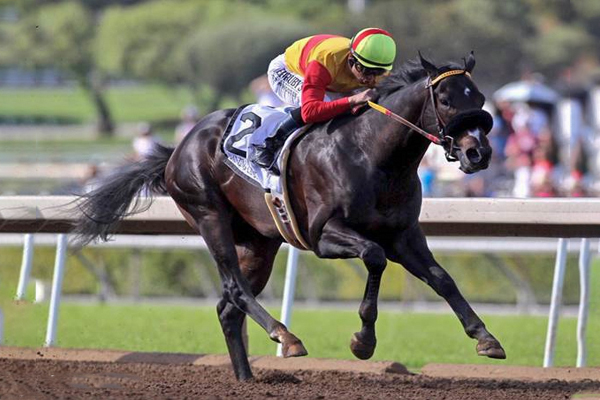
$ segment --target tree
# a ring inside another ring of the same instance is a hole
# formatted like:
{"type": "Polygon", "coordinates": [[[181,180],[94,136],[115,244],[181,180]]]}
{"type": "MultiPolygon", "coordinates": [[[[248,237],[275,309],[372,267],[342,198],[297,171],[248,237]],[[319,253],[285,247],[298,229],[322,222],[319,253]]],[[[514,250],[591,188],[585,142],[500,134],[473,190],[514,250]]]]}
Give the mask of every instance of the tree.
{"type": "Polygon", "coordinates": [[[181,74],[174,55],[182,42],[190,33],[196,24],[201,24],[205,15],[207,3],[196,1],[157,1],[130,7],[111,7],[106,10],[101,20],[96,41],[97,58],[99,66],[104,71],[116,76],[123,76],[152,81],[159,81],[163,83],[172,83],[181,81],[181,74]]]}
{"type": "Polygon", "coordinates": [[[526,0],[530,5],[532,19],[536,29],[535,33],[524,45],[526,56],[530,59],[537,70],[551,76],[556,76],[577,62],[581,56],[598,56],[597,46],[595,46],[594,31],[597,35],[600,31],[594,29],[597,24],[600,13],[600,8],[597,1],[581,0],[574,2],[550,2],[539,0],[526,0]]]}
{"type": "Polygon", "coordinates": [[[130,7],[111,7],[106,10],[100,24],[96,42],[96,49],[98,65],[104,72],[117,77],[126,77],[146,81],[152,81],[167,85],[184,84],[190,91],[200,106],[199,95],[200,91],[196,80],[186,80],[185,68],[181,63],[181,47],[197,26],[201,25],[212,19],[220,20],[227,17],[227,3],[223,2],[186,0],[175,2],[167,0],[144,3],[130,7]]]}
{"type": "Polygon", "coordinates": [[[25,10],[23,16],[18,21],[12,46],[15,60],[23,66],[30,68],[55,67],[70,73],[89,96],[97,111],[97,125],[99,133],[109,135],[113,132],[114,126],[96,71],[93,53],[94,21],[90,12],[78,2],[54,3],[43,5],[30,10],[25,10]]]}
{"type": "Polygon", "coordinates": [[[529,41],[526,48],[528,56],[533,60],[539,71],[548,74],[556,75],[576,61],[579,55],[589,52],[592,53],[595,48],[595,44],[593,40],[589,35],[582,27],[575,24],[561,24],[541,31],[533,40],[529,41]]]}
{"type": "Polygon", "coordinates": [[[285,50],[292,42],[311,33],[309,27],[295,20],[264,16],[249,16],[230,20],[218,26],[207,26],[199,29],[185,44],[181,51],[181,63],[185,68],[184,75],[186,81],[195,86],[205,83],[214,89],[216,95],[210,108],[216,108],[223,96],[228,95],[238,96],[241,89],[246,87],[252,79],[266,73],[270,61],[285,50]]]}
{"type": "Polygon", "coordinates": [[[228,2],[205,0],[201,2],[186,0],[177,2],[162,0],[129,7],[112,7],[107,9],[100,26],[97,40],[98,62],[103,71],[118,76],[124,76],[167,84],[182,84],[188,88],[197,100],[202,89],[208,86],[214,93],[210,109],[216,108],[225,94],[237,97],[239,93],[255,77],[266,72],[270,60],[285,49],[292,41],[306,34],[310,30],[292,18],[281,18],[267,12],[260,5],[234,0],[228,2]]]}

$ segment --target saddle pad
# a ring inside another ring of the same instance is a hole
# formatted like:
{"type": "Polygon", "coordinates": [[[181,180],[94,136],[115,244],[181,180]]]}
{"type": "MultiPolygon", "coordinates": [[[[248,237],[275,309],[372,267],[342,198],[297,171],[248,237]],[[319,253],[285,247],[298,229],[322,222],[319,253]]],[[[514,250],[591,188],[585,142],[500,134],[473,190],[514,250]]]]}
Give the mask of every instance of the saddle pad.
{"type": "MultiPolygon", "coordinates": [[[[279,176],[273,174],[250,161],[253,155],[252,144],[263,144],[265,139],[273,135],[280,122],[288,116],[285,109],[252,104],[239,108],[231,121],[223,139],[222,148],[227,158],[226,162],[232,169],[249,182],[259,186],[268,191],[282,193],[281,180],[279,176]]],[[[283,147],[285,149],[295,135],[290,135],[283,147]]],[[[281,151],[276,162],[281,171],[281,165],[281,151]]]]}
{"type": "Polygon", "coordinates": [[[225,162],[237,175],[258,186],[265,190],[265,201],[280,233],[288,243],[300,249],[306,249],[310,248],[302,236],[293,212],[286,188],[286,170],[290,152],[290,145],[305,132],[306,127],[296,130],[286,141],[276,161],[279,168],[282,172],[281,176],[274,175],[251,162],[253,148],[251,144],[261,144],[274,133],[281,120],[287,116],[286,110],[253,104],[241,107],[234,113],[225,132],[221,144],[222,150],[226,156],[225,162]]]}

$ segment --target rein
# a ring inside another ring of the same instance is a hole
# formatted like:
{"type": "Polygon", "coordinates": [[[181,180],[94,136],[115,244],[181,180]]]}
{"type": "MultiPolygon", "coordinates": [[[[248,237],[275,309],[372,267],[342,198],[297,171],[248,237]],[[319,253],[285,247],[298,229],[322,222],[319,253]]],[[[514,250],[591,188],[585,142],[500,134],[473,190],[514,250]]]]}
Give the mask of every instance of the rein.
{"type": "Polygon", "coordinates": [[[429,92],[428,97],[431,101],[436,120],[437,130],[437,135],[430,133],[414,124],[406,119],[394,113],[388,109],[374,102],[368,101],[368,105],[372,108],[406,126],[420,134],[435,144],[444,147],[446,155],[447,161],[459,161],[451,152],[454,147],[454,139],[450,136],[444,135],[444,129],[446,124],[439,115],[435,103],[435,95],[433,89],[435,85],[444,79],[451,76],[463,74],[470,77],[470,73],[464,70],[451,70],[439,75],[434,79],[429,78],[429,81],[426,86],[429,92]]]}
{"type": "Polygon", "coordinates": [[[439,137],[424,130],[412,123],[406,119],[394,113],[388,109],[378,104],[368,101],[368,105],[374,109],[391,118],[414,130],[419,133],[432,142],[438,145],[442,145],[442,139],[439,137]]]}

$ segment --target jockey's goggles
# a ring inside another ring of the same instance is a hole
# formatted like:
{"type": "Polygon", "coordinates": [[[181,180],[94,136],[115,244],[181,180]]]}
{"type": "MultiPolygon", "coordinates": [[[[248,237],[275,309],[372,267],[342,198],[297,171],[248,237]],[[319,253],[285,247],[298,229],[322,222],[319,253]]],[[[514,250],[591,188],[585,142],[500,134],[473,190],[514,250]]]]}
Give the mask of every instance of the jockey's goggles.
{"type": "Polygon", "coordinates": [[[350,59],[350,60],[352,64],[356,68],[358,72],[364,76],[380,76],[388,72],[386,69],[380,68],[372,68],[366,67],[360,63],[357,59],[353,58],[350,59]]]}

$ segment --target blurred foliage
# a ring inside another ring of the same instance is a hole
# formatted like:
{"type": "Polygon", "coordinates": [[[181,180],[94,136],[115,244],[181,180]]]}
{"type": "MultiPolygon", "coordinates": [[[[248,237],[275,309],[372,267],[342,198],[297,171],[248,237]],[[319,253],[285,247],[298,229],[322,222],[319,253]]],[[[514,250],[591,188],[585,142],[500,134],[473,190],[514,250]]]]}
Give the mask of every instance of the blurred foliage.
{"type": "Polygon", "coordinates": [[[248,15],[237,20],[231,20],[215,27],[208,27],[199,30],[184,43],[180,57],[179,64],[182,68],[182,78],[193,87],[198,87],[204,83],[212,87],[217,95],[214,105],[218,105],[220,101],[220,96],[237,94],[253,79],[266,72],[266,67],[272,59],[276,56],[295,39],[309,34],[303,25],[293,20],[285,21],[263,16],[252,16],[248,15]],[[228,43],[227,48],[223,49],[223,43],[228,43]],[[208,55],[219,54],[218,58],[208,55]],[[277,35],[272,34],[277,31],[277,35]]]}
{"type": "Polygon", "coordinates": [[[94,14],[82,3],[74,1],[65,2],[43,2],[48,4],[24,3],[30,7],[23,6],[22,14],[17,23],[4,30],[6,37],[10,38],[8,56],[0,56],[0,60],[18,60],[18,65],[32,69],[36,69],[52,67],[69,72],[78,83],[87,93],[96,110],[98,130],[100,134],[110,135],[113,131],[114,127],[110,111],[104,99],[103,89],[95,68],[93,45],[95,38],[94,14]]]}
{"type": "Polygon", "coordinates": [[[93,28],[92,17],[88,10],[80,4],[75,2],[63,2],[38,8],[24,15],[14,33],[13,43],[14,57],[26,67],[35,68],[54,66],[71,71],[79,79],[90,71],[92,64],[92,55],[91,42],[93,38],[93,28]]]}
{"type": "Polygon", "coordinates": [[[589,52],[593,52],[595,45],[594,40],[585,30],[583,26],[574,24],[572,25],[560,25],[550,28],[546,33],[527,43],[525,49],[536,62],[540,70],[558,71],[562,68],[566,67],[565,60],[575,60],[579,54],[585,54],[589,52]]]}
{"type": "Polygon", "coordinates": [[[243,2],[179,1],[175,7],[172,1],[158,1],[133,7],[111,7],[104,14],[96,42],[98,65],[113,76],[123,76],[169,84],[180,83],[189,88],[197,100],[205,86],[209,86],[215,96],[211,108],[216,108],[225,95],[238,96],[251,80],[265,72],[266,64],[292,41],[309,33],[304,24],[289,18],[283,21],[275,15],[271,16],[263,7],[243,2]]]}
{"type": "Polygon", "coordinates": [[[171,2],[159,1],[132,7],[111,7],[104,14],[99,27],[96,41],[97,59],[100,67],[115,76],[120,76],[151,80],[157,80],[167,83],[177,82],[181,76],[174,55],[179,44],[188,33],[194,28],[195,24],[201,23],[203,10],[208,2],[187,1],[179,3],[175,8],[171,2]]]}
{"type": "Polygon", "coordinates": [[[215,106],[222,96],[229,95],[239,99],[251,79],[265,72],[271,58],[280,53],[295,39],[311,34],[323,32],[349,35],[366,26],[379,26],[389,30],[397,40],[401,62],[414,57],[420,49],[439,62],[450,59],[459,60],[471,50],[475,51],[478,61],[478,81],[484,89],[494,87],[532,71],[540,72],[553,79],[584,58],[598,64],[600,49],[596,44],[600,36],[600,6],[596,0],[563,1],[523,0],[488,1],[472,0],[430,0],[417,2],[410,0],[369,0],[363,13],[352,13],[346,0],[332,0],[324,8],[320,0],[230,0],[153,0],[82,0],[76,1],[24,0],[0,3],[0,12],[15,9],[19,18],[0,20],[0,63],[33,66],[50,66],[64,68],[74,73],[89,71],[95,65],[113,77],[155,81],[165,85],[182,84],[192,90],[196,99],[213,94],[215,106]]]}

